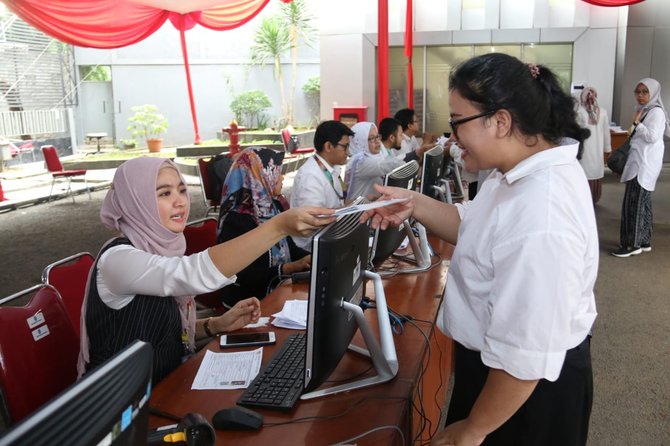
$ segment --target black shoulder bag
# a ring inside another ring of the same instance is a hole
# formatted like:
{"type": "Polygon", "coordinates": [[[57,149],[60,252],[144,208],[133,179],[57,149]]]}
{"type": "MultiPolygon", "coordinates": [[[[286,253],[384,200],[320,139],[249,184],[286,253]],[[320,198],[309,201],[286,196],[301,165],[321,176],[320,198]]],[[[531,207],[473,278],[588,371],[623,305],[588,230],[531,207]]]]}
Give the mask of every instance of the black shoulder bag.
{"type": "MultiPolygon", "coordinates": [[[[636,131],[636,127],[622,144],[611,153],[607,160],[607,165],[611,171],[617,174],[622,174],[631,148],[631,140],[636,131]]],[[[648,110],[640,121],[641,123],[648,113],[648,110]]]]}

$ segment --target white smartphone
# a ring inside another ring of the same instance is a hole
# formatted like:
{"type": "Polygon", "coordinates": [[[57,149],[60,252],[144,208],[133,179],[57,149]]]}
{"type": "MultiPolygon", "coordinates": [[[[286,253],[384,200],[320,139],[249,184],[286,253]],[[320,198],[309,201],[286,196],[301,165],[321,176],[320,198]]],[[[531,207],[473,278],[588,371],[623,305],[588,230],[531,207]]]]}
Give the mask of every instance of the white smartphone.
{"type": "Polygon", "coordinates": [[[255,346],[273,344],[276,342],[275,333],[271,331],[269,332],[239,333],[226,334],[220,336],[220,348],[229,347],[255,346]]]}

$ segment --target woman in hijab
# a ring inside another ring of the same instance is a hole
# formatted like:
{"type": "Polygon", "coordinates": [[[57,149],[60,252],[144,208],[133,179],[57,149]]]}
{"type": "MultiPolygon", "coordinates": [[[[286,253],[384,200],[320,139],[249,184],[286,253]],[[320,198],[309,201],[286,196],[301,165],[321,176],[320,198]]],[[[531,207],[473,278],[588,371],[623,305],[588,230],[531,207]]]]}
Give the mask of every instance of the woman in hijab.
{"type": "Polygon", "coordinates": [[[652,220],[653,220],[651,196],[662,167],[664,147],[663,136],[668,133],[669,123],[668,114],[661,99],[661,88],[659,82],[650,78],[643,78],[636,86],[634,92],[637,103],[633,119],[631,147],[620,181],[626,184],[621,214],[620,245],[611,255],[624,258],[651,251],[652,220]]]}
{"type": "Polygon", "coordinates": [[[577,112],[577,121],[583,127],[587,128],[590,132],[590,136],[583,141],[583,150],[581,156],[580,163],[585,173],[589,183],[592,199],[594,204],[598,202],[601,196],[602,186],[602,180],[604,173],[603,153],[607,153],[611,152],[611,138],[609,128],[609,119],[606,110],[600,108],[597,99],[597,91],[592,87],[585,87],[582,91],[579,101],[579,106],[577,112]]]}
{"type": "MultiPolygon", "coordinates": [[[[225,242],[248,232],[259,226],[285,210],[277,199],[281,193],[283,177],[282,164],[284,153],[265,148],[249,148],[241,152],[232,166],[226,178],[223,188],[221,208],[218,229],[218,243],[225,242]]],[[[285,237],[269,248],[249,265],[238,273],[235,286],[224,287],[223,295],[224,305],[229,306],[242,299],[253,296],[262,299],[268,294],[270,287],[279,277],[310,269],[311,257],[308,252],[296,246],[291,237],[285,237]]]]}
{"type": "Polygon", "coordinates": [[[258,320],[261,305],[254,297],[243,301],[221,316],[195,321],[194,295],[216,290],[234,281],[235,274],[288,234],[304,234],[335,219],[315,217],[333,211],[319,208],[294,208],[239,238],[187,257],[183,256],[186,247],[183,231],[189,215],[190,203],[186,185],[174,162],[165,159],[144,157],[127,161],[117,169],[110,190],[104,200],[100,214],[103,225],[120,233],[103,246],[90,273],[82,315],[81,348],[78,369],[80,375],[100,365],[136,339],[150,343],[154,348],[153,382],[157,383],[179,365],[184,357],[194,350],[194,340],[237,329],[258,320]]]}
{"type": "Polygon", "coordinates": [[[345,174],[345,181],[347,185],[347,194],[349,198],[354,199],[360,196],[372,198],[376,195],[373,185],[377,184],[381,185],[385,175],[400,165],[404,164],[403,160],[398,159],[391,154],[389,150],[382,146],[377,128],[372,122],[360,122],[351,127],[355,134],[350,141],[350,157],[345,174]]]}

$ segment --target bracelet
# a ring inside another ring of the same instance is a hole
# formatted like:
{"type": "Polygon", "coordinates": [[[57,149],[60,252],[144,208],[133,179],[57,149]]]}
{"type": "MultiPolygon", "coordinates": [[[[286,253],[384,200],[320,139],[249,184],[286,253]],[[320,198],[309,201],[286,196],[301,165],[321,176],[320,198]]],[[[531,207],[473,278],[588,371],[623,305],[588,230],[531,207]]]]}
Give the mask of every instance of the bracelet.
{"type": "Polygon", "coordinates": [[[209,324],[212,318],[210,316],[204,323],[203,327],[205,332],[208,337],[213,337],[216,335],[212,333],[210,329],[209,324]]]}
{"type": "Polygon", "coordinates": [[[640,123],[640,121],[634,121],[633,123],[636,128],[640,123]]]}

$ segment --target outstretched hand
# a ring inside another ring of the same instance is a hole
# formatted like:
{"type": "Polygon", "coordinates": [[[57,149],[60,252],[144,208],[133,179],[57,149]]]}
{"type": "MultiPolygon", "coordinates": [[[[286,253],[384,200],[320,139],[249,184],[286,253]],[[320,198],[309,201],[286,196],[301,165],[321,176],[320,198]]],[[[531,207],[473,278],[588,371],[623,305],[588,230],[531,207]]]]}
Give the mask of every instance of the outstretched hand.
{"type": "Polygon", "coordinates": [[[334,215],[335,210],[327,208],[305,206],[292,208],[279,214],[274,218],[279,219],[282,231],[289,235],[302,236],[307,236],[320,227],[330,224],[336,220],[334,215]]]}
{"type": "Polygon", "coordinates": [[[382,196],[379,200],[387,200],[397,198],[408,198],[408,200],[402,202],[365,211],[361,217],[359,222],[363,223],[369,220],[372,228],[377,228],[386,229],[390,226],[399,226],[408,218],[412,215],[414,208],[413,193],[406,189],[391,187],[385,187],[375,184],[374,187],[382,196]]]}

